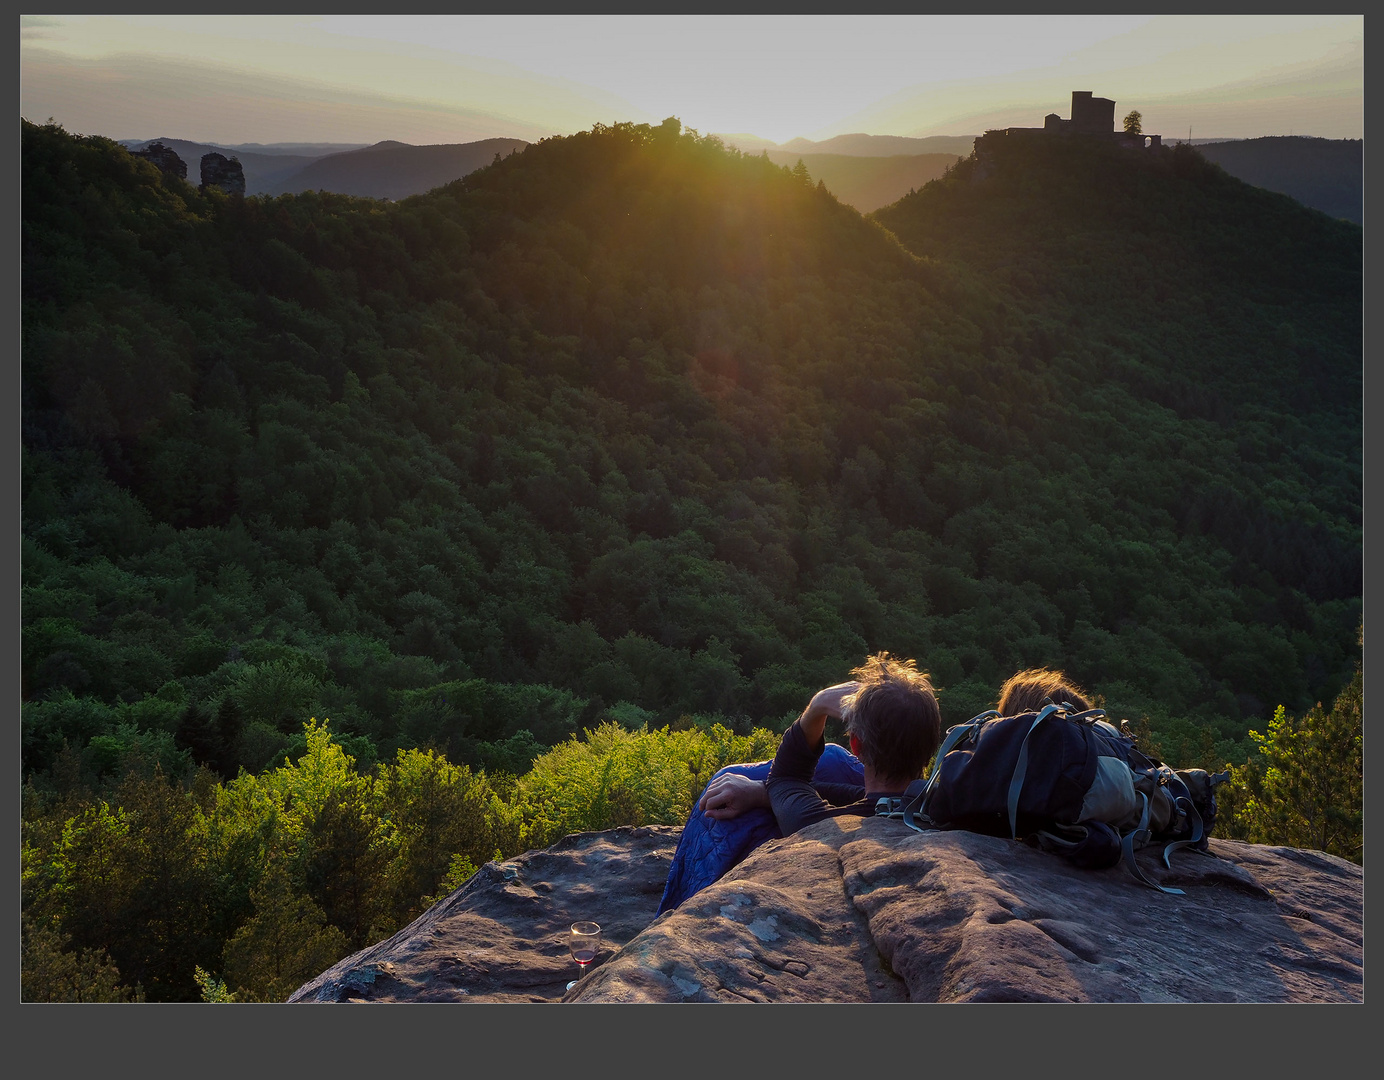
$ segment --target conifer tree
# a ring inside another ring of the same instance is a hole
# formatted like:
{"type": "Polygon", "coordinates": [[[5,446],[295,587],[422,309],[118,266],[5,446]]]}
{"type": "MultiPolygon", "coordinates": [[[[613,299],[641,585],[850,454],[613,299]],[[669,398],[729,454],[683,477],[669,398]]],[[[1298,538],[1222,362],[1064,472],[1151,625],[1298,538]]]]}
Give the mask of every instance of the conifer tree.
{"type": "Polygon", "coordinates": [[[327,922],[322,909],[293,886],[282,866],[274,866],[251,894],[257,912],[225,943],[225,986],[239,1000],[282,1002],[302,984],[326,969],[350,950],[345,934],[327,922]]]}
{"type": "Polygon", "coordinates": [[[26,913],[22,918],[21,1000],[27,1002],[127,1002],[144,1000],[140,988],[131,989],[121,984],[119,971],[104,949],[74,947],[70,937],[52,926],[29,918],[26,913]]]}
{"type": "Polygon", "coordinates": [[[1246,764],[1234,768],[1224,803],[1231,811],[1233,835],[1253,842],[1315,849],[1363,863],[1362,673],[1358,664],[1353,678],[1328,712],[1319,704],[1300,717],[1291,717],[1281,705],[1276,709],[1267,733],[1249,732],[1260,752],[1246,764]]]}

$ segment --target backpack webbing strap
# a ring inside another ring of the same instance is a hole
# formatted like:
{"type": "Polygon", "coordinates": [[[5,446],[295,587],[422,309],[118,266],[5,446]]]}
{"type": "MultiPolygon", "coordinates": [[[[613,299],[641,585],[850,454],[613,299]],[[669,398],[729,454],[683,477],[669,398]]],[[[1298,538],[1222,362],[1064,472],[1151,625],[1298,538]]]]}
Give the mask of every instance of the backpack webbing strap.
{"type": "Polygon", "coordinates": [[[1150,887],[1169,894],[1184,895],[1184,890],[1163,886],[1148,878],[1138,867],[1134,854],[1134,845],[1141,837],[1147,839],[1150,814],[1150,804],[1147,796],[1142,792],[1138,792],[1143,802],[1143,809],[1139,825],[1124,837],[1121,845],[1125,863],[1131,874],[1142,883],[1150,887]]]}
{"type": "Polygon", "coordinates": [[[1026,774],[1028,762],[1028,741],[1034,729],[1052,714],[1059,711],[1059,706],[1051,704],[1042,709],[1036,717],[1022,741],[1015,768],[1008,791],[1008,812],[1012,838],[1017,838],[1017,810],[1021,791],[1026,774]]]}
{"type": "Polygon", "coordinates": [[[1177,797],[1174,804],[1184,809],[1193,821],[1193,835],[1188,839],[1176,841],[1168,844],[1163,850],[1163,860],[1167,868],[1171,869],[1170,854],[1175,850],[1185,846],[1195,844],[1202,839],[1203,831],[1203,822],[1192,801],[1185,797],[1177,797]]]}

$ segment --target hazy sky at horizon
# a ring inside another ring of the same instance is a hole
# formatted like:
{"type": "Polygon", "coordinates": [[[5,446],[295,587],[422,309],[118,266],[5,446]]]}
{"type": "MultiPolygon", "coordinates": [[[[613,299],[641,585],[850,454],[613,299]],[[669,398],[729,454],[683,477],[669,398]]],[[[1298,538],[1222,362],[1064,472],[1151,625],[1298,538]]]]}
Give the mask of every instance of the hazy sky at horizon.
{"type": "Polygon", "coordinates": [[[1046,112],[1068,113],[1071,89],[1088,89],[1117,101],[1117,113],[1139,108],[1147,131],[1227,137],[1291,134],[1360,138],[1363,133],[1363,18],[1359,16],[458,16],[24,16],[21,21],[21,113],[30,120],[53,118],[71,130],[123,138],[179,137],[212,142],[461,142],[501,135],[532,139],[622,120],[654,123],[671,114],[700,131],[752,134],[778,142],[858,131],[894,135],[975,134],[994,125],[1040,126],[1046,112]]]}

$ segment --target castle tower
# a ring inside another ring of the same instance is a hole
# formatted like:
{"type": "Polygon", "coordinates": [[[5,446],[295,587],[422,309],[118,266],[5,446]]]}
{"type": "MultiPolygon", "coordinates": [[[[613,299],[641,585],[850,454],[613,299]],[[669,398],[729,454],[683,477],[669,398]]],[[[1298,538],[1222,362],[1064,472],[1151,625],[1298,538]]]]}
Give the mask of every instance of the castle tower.
{"type": "Polygon", "coordinates": [[[1084,134],[1109,135],[1114,133],[1115,100],[1094,97],[1091,91],[1073,91],[1072,96],[1070,132],[1084,134]]]}

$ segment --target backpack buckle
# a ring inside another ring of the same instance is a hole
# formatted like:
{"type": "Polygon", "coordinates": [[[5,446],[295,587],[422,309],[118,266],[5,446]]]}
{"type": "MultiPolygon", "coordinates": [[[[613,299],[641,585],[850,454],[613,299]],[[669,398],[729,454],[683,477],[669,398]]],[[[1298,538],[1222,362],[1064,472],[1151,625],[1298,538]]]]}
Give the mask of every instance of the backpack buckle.
{"type": "Polygon", "coordinates": [[[903,818],[903,799],[898,796],[882,796],[877,800],[875,808],[875,816],[894,818],[903,818]]]}

